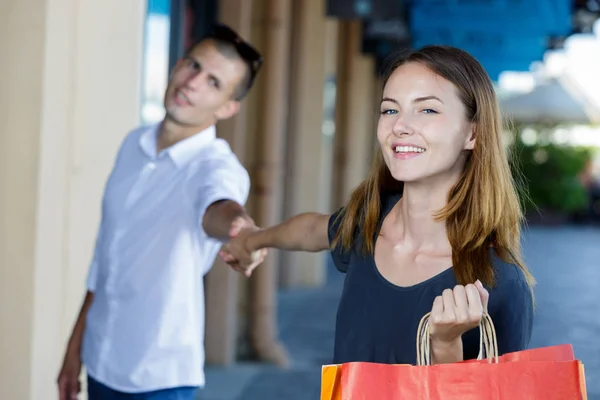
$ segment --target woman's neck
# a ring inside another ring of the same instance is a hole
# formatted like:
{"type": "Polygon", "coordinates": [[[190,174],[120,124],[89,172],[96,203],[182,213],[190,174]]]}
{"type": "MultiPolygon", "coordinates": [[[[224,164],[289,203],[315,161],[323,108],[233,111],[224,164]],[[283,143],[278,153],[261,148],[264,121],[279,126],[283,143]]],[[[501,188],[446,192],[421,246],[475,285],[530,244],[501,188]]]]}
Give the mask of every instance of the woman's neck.
{"type": "Polygon", "coordinates": [[[396,224],[400,231],[403,242],[415,251],[419,251],[452,252],[448,239],[445,221],[438,221],[433,217],[447,205],[448,194],[454,183],[450,182],[436,185],[429,185],[418,183],[408,183],[404,185],[403,195],[396,207],[396,224]]]}

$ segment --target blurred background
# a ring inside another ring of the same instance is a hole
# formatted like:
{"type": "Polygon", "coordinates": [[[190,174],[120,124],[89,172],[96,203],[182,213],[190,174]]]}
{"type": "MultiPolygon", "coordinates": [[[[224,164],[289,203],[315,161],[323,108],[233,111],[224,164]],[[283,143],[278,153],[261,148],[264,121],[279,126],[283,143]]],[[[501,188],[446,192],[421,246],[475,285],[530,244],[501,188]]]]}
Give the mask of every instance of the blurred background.
{"type": "MultiPolygon", "coordinates": [[[[375,146],[375,128],[381,83],[377,72],[393,47],[416,48],[428,44],[448,44],[467,50],[481,62],[494,81],[506,121],[505,142],[527,195],[522,197],[527,215],[523,240],[524,255],[537,280],[537,306],[532,347],[570,342],[585,365],[590,399],[600,399],[600,73],[600,0],[107,0],[92,2],[61,0],[0,1],[0,322],[0,399],[44,400],[56,398],[55,381],[68,337],[84,293],[84,283],[99,220],[102,191],[121,139],[135,126],[162,120],[162,99],[170,71],[187,46],[218,21],[229,24],[265,54],[265,65],[239,116],[218,126],[219,135],[228,140],[254,180],[248,208],[259,224],[266,227],[303,211],[331,212],[343,204],[354,187],[365,178],[375,146]]],[[[218,262],[206,277],[207,313],[207,387],[199,395],[205,400],[315,399],[319,396],[320,366],[331,361],[335,313],[344,278],[331,267],[328,254],[272,253],[263,267],[270,272],[246,281],[218,262]],[[286,349],[289,363],[279,366],[255,348],[251,339],[258,329],[286,349]]]]}

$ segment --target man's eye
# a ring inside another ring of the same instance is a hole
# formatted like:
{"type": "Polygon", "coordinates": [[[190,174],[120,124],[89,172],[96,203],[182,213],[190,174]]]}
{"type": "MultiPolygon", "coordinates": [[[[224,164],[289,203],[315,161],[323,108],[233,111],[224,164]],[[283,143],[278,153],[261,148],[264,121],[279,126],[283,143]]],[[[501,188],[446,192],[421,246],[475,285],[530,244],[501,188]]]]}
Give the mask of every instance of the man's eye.
{"type": "Polygon", "coordinates": [[[188,58],[186,66],[188,66],[187,67],[197,71],[198,70],[200,69],[200,66],[196,61],[189,59],[188,58]]]}

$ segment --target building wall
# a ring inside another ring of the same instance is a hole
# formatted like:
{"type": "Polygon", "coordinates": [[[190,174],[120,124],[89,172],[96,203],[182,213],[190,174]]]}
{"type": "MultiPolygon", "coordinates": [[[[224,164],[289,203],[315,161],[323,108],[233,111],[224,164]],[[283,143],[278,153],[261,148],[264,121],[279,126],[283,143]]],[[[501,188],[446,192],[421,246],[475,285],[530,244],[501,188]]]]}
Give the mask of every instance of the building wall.
{"type": "Polygon", "coordinates": [[[0,399],[33,400],[58,398],[55,383],[67,339],[84,295],[84,283],[99,220],[102,190],[121,139],[139,122],[139,108],[144,2],[124,2],[120,0],[105,0],[98,2],[79,2],[64,0],[3,0],[0,5],[0,164],[0,319],[3,328],[0,346],[0,399]]]}

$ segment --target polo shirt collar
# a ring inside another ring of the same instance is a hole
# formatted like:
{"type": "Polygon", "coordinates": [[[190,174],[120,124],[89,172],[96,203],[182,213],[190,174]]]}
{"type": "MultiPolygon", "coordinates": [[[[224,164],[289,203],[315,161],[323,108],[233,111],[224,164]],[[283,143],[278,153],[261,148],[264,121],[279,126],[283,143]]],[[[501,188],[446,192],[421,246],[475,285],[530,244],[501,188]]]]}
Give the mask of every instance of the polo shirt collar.
{"type": "MultiPolygon", "coordinates": [[[[204,148],[216,140],[216,127],[213,125],[169,147],[161,152],[169,155],[169,156],[178,167],[183,167],[199,154],[204,148]]],[[[150,127],[142,133],[139,140],[139,144],[144,153],[151,159],[155,159],[160,155],[156,153],[157,145],[157,137],[160,127],[160,123],[150,127]]]]}

